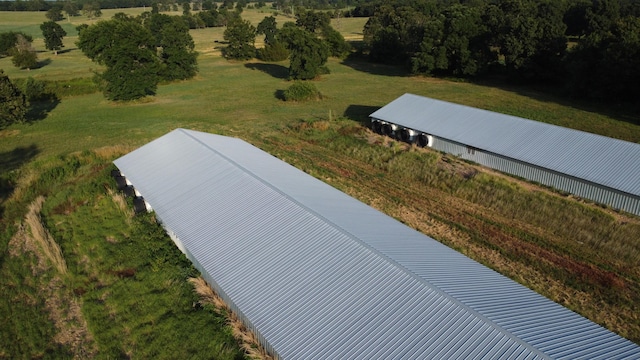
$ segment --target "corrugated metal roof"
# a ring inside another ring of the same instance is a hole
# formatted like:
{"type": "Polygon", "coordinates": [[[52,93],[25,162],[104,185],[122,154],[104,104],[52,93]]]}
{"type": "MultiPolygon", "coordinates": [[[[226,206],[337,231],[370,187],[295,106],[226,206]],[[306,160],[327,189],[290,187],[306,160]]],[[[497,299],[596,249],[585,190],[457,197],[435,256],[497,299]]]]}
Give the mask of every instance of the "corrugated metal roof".
{"type": "Polygon", "coordinates": [[[486,358],[499,359],[570,358],[640,358],[640,347],[437,242],[241,140],[186,130],[178,129],[118,159],[114,162],[154,209],[167,228],[174,232],[192,257],[217,284],[263,338],[283,359],[455,359],[486,358]]]}
{"type": "Polygon", "coordinates": [[[635,195],[640,197],[640,144],[633,143],[603,136],[526,119],[410,94],[404,94],[369,116],[443,138],[542,167],[635,195]]]}

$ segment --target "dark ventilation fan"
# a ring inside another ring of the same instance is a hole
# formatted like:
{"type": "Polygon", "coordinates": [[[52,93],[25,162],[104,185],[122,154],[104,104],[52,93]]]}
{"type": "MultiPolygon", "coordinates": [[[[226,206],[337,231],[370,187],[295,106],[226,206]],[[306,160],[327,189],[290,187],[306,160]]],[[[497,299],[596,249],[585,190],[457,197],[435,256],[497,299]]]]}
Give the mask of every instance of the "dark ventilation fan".
{"type": "Polygon", "coordinates": [[[115,169],[111,171],[111,175],[114,179],[116,181],[117,189],[119,190],[123,190],[127,186],[126,179],[119,170],[115,169]]]}
{"type": "Polygon", "coordinates": [[[372,130],[376,133],[381,134],[382,132],[382,125],[380,121],[376,120],[375,119],[372,123],[372,130]]]}
{"type": "Polygon", "coordinates": [[[423,133],[418,136],[417,141],[418,146],[423,147],[431,146],[431,136],[423,133]]]}
{"type": "Polygon", "coordinates": [[[393,135],[393,130],[394,130],[391,124],[386,123],[382,125],[382,132],[384,135],[391,136],[393,135]]]}
{"type": "Polygon", "coordinates": [[[115,179],[117,185],[117,189],[119,190],[123,190],[127,187],[126,178],[123,176],[116,176],[115,179]]]}
{"type": "Polygon", "coordinates": [[[134,211],[136,214],[144,212],[147,210],[146,207],[145,201],[143,197],[135,197],[133,200],[134,211]]]}
{"type": "Polygon", "coordinates": [[[408,143],[413,143],[415,139],[415,133],[413,130],[405,128],[404,128],[400,131],[399,135],[400,139],[401,140],[408,143]]]}
{"type": "Polygon", "coordinates": [[[128,197],[135,197],[135,190],[133,186],[126,186],[122,189],[124,194],[124,195],[128,197]]]}

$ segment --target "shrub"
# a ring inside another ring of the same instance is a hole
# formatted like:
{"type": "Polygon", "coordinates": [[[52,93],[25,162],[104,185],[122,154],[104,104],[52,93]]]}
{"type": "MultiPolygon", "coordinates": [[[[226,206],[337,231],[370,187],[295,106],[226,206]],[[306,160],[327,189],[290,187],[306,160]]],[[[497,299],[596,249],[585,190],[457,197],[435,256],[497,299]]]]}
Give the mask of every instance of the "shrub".
{"type": "Polygon", "coordinates": [[[316,87],[316,86],[308,82],[296,81],[286,90],[284,92],[284,101],[299,101],[314,100],[318,100],[322,98],[321,94],[316,87]]]}
{"type": "Polygon", "coordinates": [[[26,79],[24,86],[24,93],[26,96],[28,101],[32,102],[33,101],[38,101],[48,99],[51,95],[45,90],[46,84],[44,81],[37,80],[30,77],[26,79]]]}
{"type": "Polygon", "coordinates": [[[289,52],[283,44],[279,42],[272,43],[274,44],[269,44],[264,48],[257,50],[257,57],[261,60],[269,62],[275,62],[282,61],[288,58],[289,52]]]}
{"type": "Polygon", "coordinates": [[[17,37],[17,41],[15,47],[11,48],[10,53],[12,56],[12,61],[15,66],[21,69],[31,69],[36,67],[37,63],[37,56],[36,52],[28,38],[18,34],[17,37]]]}

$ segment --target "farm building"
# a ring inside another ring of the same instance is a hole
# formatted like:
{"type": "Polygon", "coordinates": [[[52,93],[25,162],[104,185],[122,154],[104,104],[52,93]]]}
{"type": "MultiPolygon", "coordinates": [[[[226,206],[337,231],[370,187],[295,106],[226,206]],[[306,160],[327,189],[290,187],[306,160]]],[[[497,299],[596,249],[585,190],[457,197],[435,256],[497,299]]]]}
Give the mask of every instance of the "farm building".
{"type": "Polygon", "coordinates": [[[573,194],[586,199],[640,216],[640,144],[633,143],[535,121],[410,94],[405,94],[371,114],[372,129],[377,132],[455,155],[461,158],[573,194]]]}
{"type": "Polygon", "coordinates": [[[173,240],[216,291],[270,352],[280,359],[525,359],[566,358],[611,359],[640,358],[640,347],[370,207],[239,139],[181,129],[177,129],[116,160],[115,164],[152,209],[173,240]]]}

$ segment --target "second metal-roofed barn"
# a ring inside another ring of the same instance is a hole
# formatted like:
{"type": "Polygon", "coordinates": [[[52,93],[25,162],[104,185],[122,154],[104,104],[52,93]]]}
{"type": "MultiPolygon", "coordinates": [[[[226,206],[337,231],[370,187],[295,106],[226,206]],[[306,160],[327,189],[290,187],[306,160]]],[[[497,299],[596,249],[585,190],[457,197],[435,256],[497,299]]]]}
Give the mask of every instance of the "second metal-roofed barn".
{"type": "Polygon", "coordinates": [[[268,349],[282,359],[359,359],[582,358],[640,358],[640,347],[506,278],[241,140],[193,131],[178,129],[116,160],[115,164],[151,206],[181,249],[268,349]]]}
{"type": "Polygon", "coordinates": [[[495,169],[547,185],[640,216],[640,144],[620,140],[508,115],[493,112],[411,94],[404,94],[370,115],[373,122],[381,122],[397,128],[398,133],[407,128],[418,134],[429,134],[430,140],[428,146],[495,169]]]}

